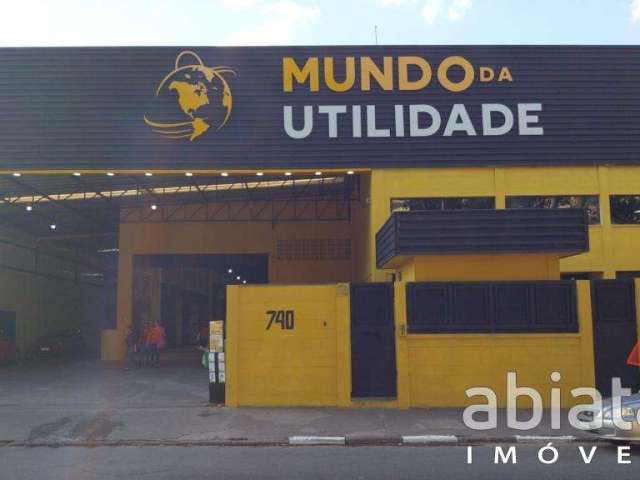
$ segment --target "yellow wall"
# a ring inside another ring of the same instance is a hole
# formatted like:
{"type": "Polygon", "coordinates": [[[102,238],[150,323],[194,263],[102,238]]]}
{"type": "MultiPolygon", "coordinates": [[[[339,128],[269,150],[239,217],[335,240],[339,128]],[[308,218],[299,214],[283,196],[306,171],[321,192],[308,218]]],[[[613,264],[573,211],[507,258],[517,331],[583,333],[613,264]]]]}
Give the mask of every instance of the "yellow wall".
{"type": "Polygon", "coordinates": [[[227,362],[226,404],[230,406],[335,406],[348,408],[369,407],[393,408],[408,407],[407,398],[399,397],[394,400],[351,400],[350,288],[348,284],[295,286],[287,285],[227,286],[227,336],[225,345],[227,362]],[[266,331],[267,319],[266,310],[295,310],[295,330],[282,330],[276,325],[266,331]]]}
{"type": "MultiPolygon", "coordinates": [[[[98,353],[100,332],[104,324],[111,320],[106,318],[109,313],[113,314],[114,293],[112,287],[95,285],[33,273],[35,259],[20,247],[8,254],[17,256],[12,260],[22,260],[24,271],[13,268],[4,268],[0,266],[0,310],[12,311],[16,313],[16,342],[19,355],[23,356],[30,353],[40,339],[44,336],[65,328],[81,328],[90,353],[94,354],[98,353]]],[[[0,238],[28,248],[38,248],[42,254],[55,254],[73,263],[75,253],[58,248],[54,250],[37,243],[35,239],[25,234],[0,228],[0,238]]]]}
{"type": "Polygon", "coordinates": [[[117,314],[119,331],[104,331],[102,341],[102,359],[107,360],[118,360],[124,357],[123,333],[126,326],[132,324],[133,256],[149,254],[268,254],[269,283],[307,284],[347,282],[353,280],[357,245],[353,238],[356,214],[351,221],[282,223],[273,225],[265,222],[233,222],[139,223],[121,223],[119,233],[118,302],[117,314]],[[331,260],[279,261],[276,255],[277,241],[283,239],[352,239],[352,254],[350,260],[331,260]]]}
{"type": "Polygon", "coordinates": [[[338,332],[344,333],[344,323],[350,320],[339,305],[339,297],[348,295],[348,287],[336,285],[274,286],[264,285],[260,286],[229,286],[227,290],[227,368],[226,403],[231,406],[336,406],[339,402],[339,381],[339,366],[344,368],[344,358],[339,360],[338,332]],[[267,330],[270,316],[266,312],[272,310],[294,311],[294,329],[285,329],[275,323],[267,330]]]}
{"type": "MultiPolygon", "coordinates": [[[[580,331],[576,334],[454,334],[419,334],[399,335],[397,344],[398,358],[398,388],[404,404],[414,407],[458,407],[484,402],[476,398],[467,398],[465,390],[474,386],[490,387],[497,393],[500,407],[506,406],[506,374],[514,370],[518,375],[518,385],[534,387],[542,394],[545,406],[549,405],[551,383],[548,376],[555,371],[560,371],[563,380],[554,385],[562,389],[562,406],[566,407],[580,402],[570,397],[570,389],[582,386],[595,386],[589,282],[581,281],[578,285],[578,310],[580,331]]],[[[397,331],[402,332],[406,331],[405,282],[397,282],[396,287],[396,317],[397,331]]]]}
{"type": "MultiPolygon", "coordinates": [[[[424,256],[408,258],[399,268],[402,280],[395,285],[395,307],[397,339],[398,388],[401,406],[423,407],[427,406],[446,407],[466,406],[479,401],[466,398],[465,391],[469,388],[482,385],[491,388],[497,393],[500,406],[506,406],[506,376],[509,371],[518,372],[518,384],[530,386],[547,395],[545,402],[549,402],[550,374],[558,369],[564,377],[557,385],[569,392],[571,388],[594,385],[589,283],[583,281],[579,287],[579,303],[580,333],[573,334],[406,334],[406,283],[412,281],[429,281],[554,280],[559,278],[559,258],[553,255],[470,255],[466,256],[424,256]]],[[[562,400],[566,405],[573,404],[566,394],[562,400]]]]}
{"type": "Polygon", "coordinates": [[[563,379],[554,385],[563,390],[562,403],[564,408],[579,402],[570,396],[570,389],[595,384],[589,281],[579,281],[578,286],[579,334],[406,334],[405,282],[395,283],[396,361],[397,365],[398,397],[393,401],[352,401],[350,397],[351,383],[349,289],[347,284],[294,286],[271,285],[257,286],[229,286],[227,297],[227,331],[226,350],[227,366],[226,403],[230,406],[319,406],[404,408],[413,407],[458,407],[478,403],[478,399],[465,396],[466,388],[477,386],[491,387],[497,393],[500,407],[506,404],[506,374],[511,371],[518,372],[518,385],[534,387],[542,394],[545,407],[549,404],[552,372],[559,371],[563,379]],[[282,330],[278,324],[267,330],[267,310],[295,310],[295,326],[294,330],[282,330]]]}
{"type": "Polygon", "coordinates": [[[99,347],[98,342],[101,328],[106,320],[107,302],[111,300],[107,287],[78,283],[57,278],[42,276],[0,268],[0,310],[16,311],[17,346],[21,355],[27,354],[34,348],[41,337],[66,328],[81,328],[90,353],[97,353],[99,347]]]}
{"type": "Polygon", "coordinates": [[[401,280],[406,281],[480,281],[505,280],[556,280],[560,278],[558,257],[554,255],[498,255],[422,256],[409,258],[399,268],[401,280]]]}
{"type": "Polygon", "coordinates": [[[352,237],[352,224],[346,222],[319,222],[283,223],[274,225],[264,222],[240,222],[218,223],[213,222],[169,223],[124,223],[120,225],[119,245],[121,258],[128,255],[153,254],[269,254],[269,281],[273,283],[315,283],[351,281],[354,261],[278,261],[276,254],[277,241],[284,239],[307,239],[330,238],[343,239],[352,237]]]}
{"type": "MultiPolygon", "coordinates": [[[[371,175],[371,190],[369,194],[371,221],[368,236],[369,250],[375,253],[375,234],[390,216],[390,202],[391,198],[430,197],[486,196],[496,197],[496,208],[505,208],[506,196],[525,195],[600,195],[601,225],[590,227],[590,252],[562,259],[560,265],[563,272],[603,272],[604,278],[615,278],[615,272],[622,270],[640,270],[640,225],[617,226],[611,224],[609,194],[640,194],[640,167],[606,166],[594,167],[516,167],[504,168],[398,169],[372,170],[371,175]]],[[[363,269],[363,278],[373,281],[383,281],[388,279],[388,272],[376,269],[374,256],[370,255],[363,269]]]]}

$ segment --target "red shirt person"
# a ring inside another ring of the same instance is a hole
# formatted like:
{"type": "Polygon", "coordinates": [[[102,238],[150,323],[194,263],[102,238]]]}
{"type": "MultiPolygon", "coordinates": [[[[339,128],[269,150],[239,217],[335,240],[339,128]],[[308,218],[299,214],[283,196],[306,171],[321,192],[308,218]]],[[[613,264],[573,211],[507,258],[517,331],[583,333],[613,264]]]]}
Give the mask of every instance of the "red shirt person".
{"type": "Polygon", "coordinates": [[[632,350],[627,360],[627,364],[633,366],[640,367],[640,341],[637,342],[635,346],[632,350]]]}

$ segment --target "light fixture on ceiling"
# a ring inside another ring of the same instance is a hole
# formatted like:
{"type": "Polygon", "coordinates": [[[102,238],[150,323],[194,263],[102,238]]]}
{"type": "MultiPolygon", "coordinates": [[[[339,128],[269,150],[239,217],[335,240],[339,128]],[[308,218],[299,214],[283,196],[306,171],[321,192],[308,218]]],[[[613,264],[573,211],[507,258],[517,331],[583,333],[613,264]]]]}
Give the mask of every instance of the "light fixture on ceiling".
{"type": "Polygon", "coordinates": [[[229,268],[228,271],[229,274],[232,274],[233,273],[233,269],[231,268],[229,268]]]}
{"type": "Polygon", "coordinates": [[[25,207],[26,211],[31,212],[33,210],[33,206],[32,205],[28,205],[25,207]]]}
{"type": "Polygon", "coordinates": [[[158,207],[156,206],[158,205],[152,204],[150,208],[152,209],[150,210],[155,210],[153,211],[157,210],[158,207]]]}
{"type": "Polygon", "coordinates": [[[52,230],[56,230],[57,226],[55,223],[51,223],[50,225],[50,229],[52,230]]]}
{"type": "Polygon", "coordinates": [[[101,254],[108,253],[117,253],[119,252],[119,248],[115,247],[113,248],[109,248],[99,249],[98,248],[97,253],[103,253],[101,254]]]}
{"type": "Polygon", "coordinates": [[[237,281],[241,280],[241,278],[238,274],[238,276],[236,276],[236,280],[239,280],[237,281]]]}

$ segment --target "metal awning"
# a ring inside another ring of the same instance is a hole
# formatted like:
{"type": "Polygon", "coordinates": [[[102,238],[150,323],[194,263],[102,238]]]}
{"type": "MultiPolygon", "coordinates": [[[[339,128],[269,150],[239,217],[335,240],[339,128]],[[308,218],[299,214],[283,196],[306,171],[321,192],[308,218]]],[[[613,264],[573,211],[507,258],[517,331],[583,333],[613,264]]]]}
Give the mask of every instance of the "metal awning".
{"type": "MultiPolygon", "coordinates": [[[[76,173],[60,174],[6,174],[0,177],[0,223],[27,233],[42,241],[58,241],[66,245],[92,252],[116,251],[118,226],[122,220],[122,212],[135,210],[146,211],[170,207],[174,210],[194,205],[252,202],[348,202],[358,195],[357,175],[284,174],[232,176],[176,173],[171,174],[76,173]]],[[[259,221],[295,221],[297,218],[285,218],[289,209],[272,209],[268,217],[260,216],[259,221]]],[[[242,208],[233,210],[241,212],[242,208]]]]}
{"type": "Polygon", "coordinates": [[[394,212],[376,234],[376,261],[378,268],[395,268],[409,257],[441,255],[472,255],[533,254],[548,253],[568,256],[589,251],[588,220],[585,209],[508,209],[504,210],[470,209],[462,210],[394,212]]]}

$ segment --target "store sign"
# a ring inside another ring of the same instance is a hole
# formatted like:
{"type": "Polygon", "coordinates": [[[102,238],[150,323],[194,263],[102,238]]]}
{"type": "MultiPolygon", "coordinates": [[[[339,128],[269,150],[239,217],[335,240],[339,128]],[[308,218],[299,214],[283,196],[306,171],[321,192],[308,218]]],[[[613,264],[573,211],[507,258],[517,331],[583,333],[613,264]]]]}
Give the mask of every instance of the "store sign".
{"type": "Polygon", "coordinates": [[[227,169],[240,170],[467,166],[640,164],[640,97],[636,89],[640,72],[640,47],[554,46],[341,46],[337,47],[33,48],[0,50],[0,171],[75,169],[227,169]]]}
{"type": "MultiPolygon", "coordinates": [[[[453,103],[446,117],[433,105],[422,103],[406,105],[400,104],[386,106],[394,123],[389,127],[379,127],[377,112],[382,108],[374,104],[303,105],[299,113],[302,119],[294,119],[294,106],[288,105],[283,106],[283,127],[287,135],[294,139],[304,139],[313,132],[317,117],[326,116],[326,129],[323,133],[330,138],[337,138],[341,135],[357,138],[368,137],[428,137],[433,135],[452,136],[456,133],[472,136],[495,136],[506,135],[515,129],[518,135],[544,135],[544,128],[540,126],[538,113],[542,111],[542,104],[537,102],[516,104],[514,111],[510,106],[500,103],[481,103],[479,118],[473,121],[464,103],[453,103]],[[347,117],[348,128],[340,132],[338,126],[340,117],[347,117]]],[[[415,56],[384,57],[379,65],[370,56],[360,57],[348,56],[343,59],[345,75],[340,80],[335,77],[335,57],[308,57],[301,66],[291,57],[283,57],[283,92],[293,92],[296,87],[312,93],[321,91],[321,82],[323,89],[339,93],[358,88],[364,92],[371,91],[373,83],[381,92],[381,98],[388,92],[417,91],[439,88],[456,93],[467,91],[476,81],[483,83],[514,82],[509,66],[480,66],[476,69],[472,63],[463,56],[448,56],[439,64],[434,79],[433,68],[426,58],[415,56]],[[453,79],[450,72],[458,67],[462,73],[461,79],[453,79]],[[355,79],[360,78],[358,86],[355,79]]]]}

